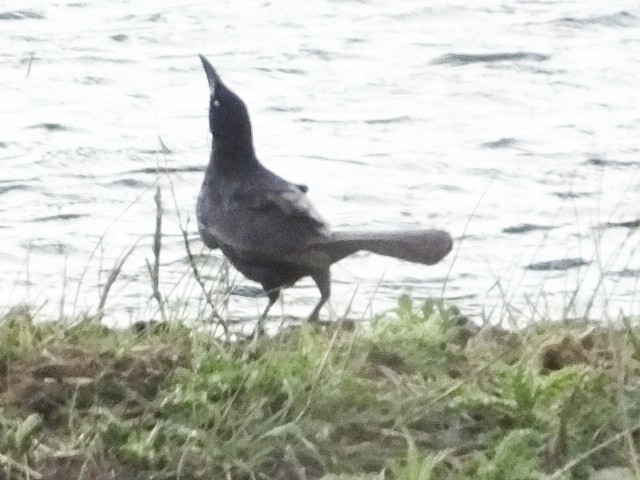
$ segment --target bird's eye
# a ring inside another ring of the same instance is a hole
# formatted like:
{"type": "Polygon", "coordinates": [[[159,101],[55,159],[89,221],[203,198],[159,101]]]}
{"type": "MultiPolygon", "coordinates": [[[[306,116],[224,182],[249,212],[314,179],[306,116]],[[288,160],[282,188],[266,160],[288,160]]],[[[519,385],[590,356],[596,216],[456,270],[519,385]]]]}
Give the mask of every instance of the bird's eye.
{"type": "Polygon", "coordinates": [[[213,106],[218,107],[220,106],[220,102],[216,99],[214,99],[213,104],[213,106]]]}

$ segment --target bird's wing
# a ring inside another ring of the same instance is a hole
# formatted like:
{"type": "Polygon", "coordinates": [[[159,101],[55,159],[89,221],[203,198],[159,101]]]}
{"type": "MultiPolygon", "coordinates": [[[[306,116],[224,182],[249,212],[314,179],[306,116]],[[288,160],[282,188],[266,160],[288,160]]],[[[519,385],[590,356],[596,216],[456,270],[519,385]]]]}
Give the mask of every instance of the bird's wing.
{"type": "Polygon", "coordinates": [[[243,255],[254,259],[262,258],[266,261],[286,261],[296,264],[311,266],[328,265],[329,257],[324,253],[322,259],[318,260],[314,252],[317,246],[331,239],[330,227],[313,206],[305,194],[293,185],[273,185],[269,188],[263,188],[238,191],[230,200],[229,215],[237,219],[232,225],[226,224],[218,236],[222,242],[234,247],[243,255]]]}
{"type": "Polygon", "coordinates": [[[329,263],[329,256],[323,252],[321,260],[315,259],[314,252],[331,239],[330,229],[327,223],[313,206],[300,186],[289,182],[265,169],[261,168],[249,177],[214,185],[202,195],[199,203],[201,236],[206,240],[209,236],[220,248],[234,251],[238,261],[273,263],[285,261],[295,264],[317,268],[325,268],[329,263]]]}
{"type": "Polygon", "coordinates": [[[298,190],[296,185],[295,189],[263,191],[261,195],[251,197],[252,208],[258,211],[271,212],[292,222],[304,222],[321,229],[327,228],[327,223],[313,206],[303,191],[298,190]]]}

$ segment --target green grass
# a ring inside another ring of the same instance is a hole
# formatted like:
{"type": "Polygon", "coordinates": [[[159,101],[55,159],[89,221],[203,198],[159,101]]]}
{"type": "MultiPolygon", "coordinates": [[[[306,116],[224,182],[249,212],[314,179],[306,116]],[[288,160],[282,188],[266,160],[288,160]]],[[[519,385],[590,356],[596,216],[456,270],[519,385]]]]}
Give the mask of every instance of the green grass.
{"type": "Polygon", "coordinates": [[[110,330],[91,318],[76,322],[36,322],[28,308],[16,308],[0,319],[0,478],[10,479],[334,479],[396,479],[407,480],[480,479],[484,480],[589,479],[593,472],[621,466],[638,475],[640,392],[638,330],[632,320],[619,328],[576,321],[538,323],[516,333],[490,327],[479,331],[454,311],[434,301],[420,306],[403,296],[396,311],[365,326],[345,322],[326,329],[311,325],[287,329],[273,338],[263,338],[256,349],[248,350],[244,343],[228,344],[207,334],[206,329],[173,322],[157,324],[140,330],[110,330]]]}

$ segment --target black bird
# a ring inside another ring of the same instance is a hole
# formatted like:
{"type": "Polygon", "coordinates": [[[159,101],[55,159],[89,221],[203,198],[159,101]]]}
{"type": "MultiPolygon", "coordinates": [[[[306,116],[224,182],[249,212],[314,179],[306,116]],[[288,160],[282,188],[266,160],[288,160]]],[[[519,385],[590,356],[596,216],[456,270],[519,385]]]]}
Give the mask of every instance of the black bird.
{"type": "Polygon", "coordinates": [[[207,59],[200,55],[210,88],[209,124],[212,137],[212,152],[197,202],[198,227],[203,242],[212,249],[220,248],[235,268],[248,278],[261,284],[270,300],[260,320],[262,320],[280,295],[280,289],[292,285],[302,277],[311,276],[319,288],[321,297],[311,314],[311,319],[318,319],[319,311],[330,295],[330,265],[358,251],[363,250],[422,264],[435,264],[449,253],[452,247],[452,240],[449,234],[441,230],[394,231],[376,232],[332,231],[307,198],[307,187],[288,182],[263,166],[256,156],[248,112],[244,102],[221,81],[220,77],[207,59]]]}

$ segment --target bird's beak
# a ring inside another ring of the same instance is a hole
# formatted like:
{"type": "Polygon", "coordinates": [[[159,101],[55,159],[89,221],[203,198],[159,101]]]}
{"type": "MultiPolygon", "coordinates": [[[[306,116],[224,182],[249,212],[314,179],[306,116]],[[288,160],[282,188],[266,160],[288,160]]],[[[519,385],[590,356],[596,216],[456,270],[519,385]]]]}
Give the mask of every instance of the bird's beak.
{"type": "Polygon", "coordinates": [[[214,68],[211,64],[203,55],[199,54],[202,63],[206,74],[209,85],[211,95],[215,97],[218,88],[221,83],[220,78],[214,68]]]}

